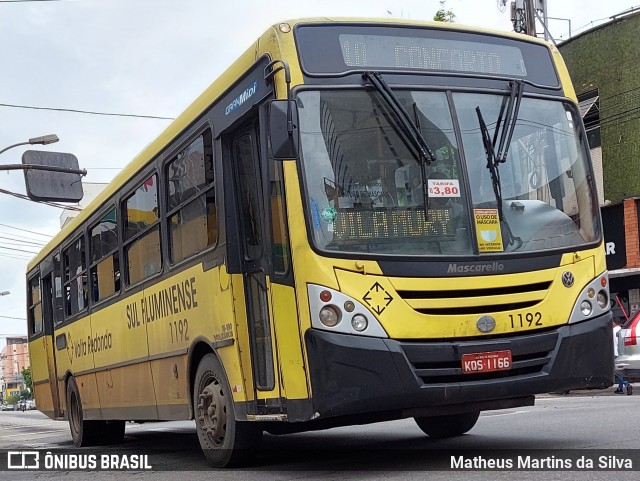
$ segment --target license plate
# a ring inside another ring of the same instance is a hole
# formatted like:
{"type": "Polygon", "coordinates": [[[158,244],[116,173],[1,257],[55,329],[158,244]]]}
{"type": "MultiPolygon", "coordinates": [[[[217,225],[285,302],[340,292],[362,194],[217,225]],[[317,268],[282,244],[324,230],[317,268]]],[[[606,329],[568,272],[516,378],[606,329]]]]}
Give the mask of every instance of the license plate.
{"type": "Polygon", "coordinates": [[[505,350],[501,351],[485,352],[463,354],[461,358],[462,368],[462,372],[466,374],[470,373],[489,372],[501,371],[510,369],[512,364],[512,354],[510,350],[505,350]]]}

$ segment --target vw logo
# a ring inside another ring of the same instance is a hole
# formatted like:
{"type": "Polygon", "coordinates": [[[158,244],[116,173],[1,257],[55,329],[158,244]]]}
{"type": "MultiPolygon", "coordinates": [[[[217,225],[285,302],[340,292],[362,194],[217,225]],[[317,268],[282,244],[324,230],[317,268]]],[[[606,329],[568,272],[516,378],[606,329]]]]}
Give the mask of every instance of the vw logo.
{"type": "Polygon", "coordinates": [[[569,271],[565,271],[562,275],[562,281],[565,287],[569,288],[570,287],[574,284],[574,278],[573,274],[569,271]]]}
{"type": "Polygon", "coordinates": [[[482,316],[476,321],[476,325],[478,330],[483,333],[487,333],[492,331],[496,326],[496,322],[494,318],[490,316],[482,316]]]}

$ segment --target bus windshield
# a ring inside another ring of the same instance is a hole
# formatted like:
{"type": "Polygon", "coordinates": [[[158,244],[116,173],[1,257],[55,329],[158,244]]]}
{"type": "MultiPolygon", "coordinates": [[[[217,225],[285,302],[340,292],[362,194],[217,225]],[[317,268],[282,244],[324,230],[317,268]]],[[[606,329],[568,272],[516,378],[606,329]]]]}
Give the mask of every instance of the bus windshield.
{"type": "Polygon", "coordinates": [[[597,241],[600,233],[586,147],[575,112],[561,100],[522,98],[517,119],[505,127],[504,113],[509,97],[503,94],[471,93],[461,92],[448,95],[444,92],[394,89],[394,93],[420,130],[433,156],[430,160],[419,156],[392,112],[376,90],[305,90],[298,94],[303,167],[307,215],[312,241],[319,250],[337,253],[358,253],[423,256],[491,254],[539,251],[577,247],[597,241]],[[491,176],[478,115],[479,110],[494,144],[505,128],[512,129],[505,162],[498,164],[498,176],[491,176]],[[498,197],[502,202],[499,216],[498,197]]]}

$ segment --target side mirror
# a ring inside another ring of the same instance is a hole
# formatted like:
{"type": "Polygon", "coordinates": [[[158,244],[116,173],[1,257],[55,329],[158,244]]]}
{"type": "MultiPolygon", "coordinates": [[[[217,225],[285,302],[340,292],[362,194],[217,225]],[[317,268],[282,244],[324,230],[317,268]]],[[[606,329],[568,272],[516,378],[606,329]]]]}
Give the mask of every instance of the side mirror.
{"type": "Polygon", "coordinates": [[[268,109],[268,140],[269,156],[276,160],[288,160],[297,159],[299,154],[299,143],[298,112],[297,103],[293,100],[274,100],[270,102],[268,109]]]}
{"type": "Polygon", "coordinates": [[[27,194],[30,199],[36,201],[79,202],[83,197],[83,191],[81,177],[82,172],[79,168],[78,160],[73,154],[44,151],[29,150],[24,152],[22,159],[27,194]]]}

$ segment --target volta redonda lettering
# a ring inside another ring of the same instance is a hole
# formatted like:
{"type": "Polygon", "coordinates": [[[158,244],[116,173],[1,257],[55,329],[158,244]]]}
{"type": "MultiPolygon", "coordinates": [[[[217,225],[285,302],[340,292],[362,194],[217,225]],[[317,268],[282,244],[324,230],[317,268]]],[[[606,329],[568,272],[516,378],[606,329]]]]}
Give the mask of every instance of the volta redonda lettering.
{"type": "Polygon", "coordinates": [[[105,331],[104,334],[97,333],[92,336],[88,336],[86,340],[82,339],[77,340],[73,340],[70,333],[67,333],[67,343],[72,355],[76,358],[80,358],[84,356],[110,349],[112,348],[112,335],[109,331],[105,331]]]}
{"type": "Polygon", "coordinates": [[[196,277],[191,277],[166,288],[150,294],[141,298],[139,306],[137,301],[126,306],[127,326],[130,329],[176,314],[198,307],[196,284],[196,277]]]}

